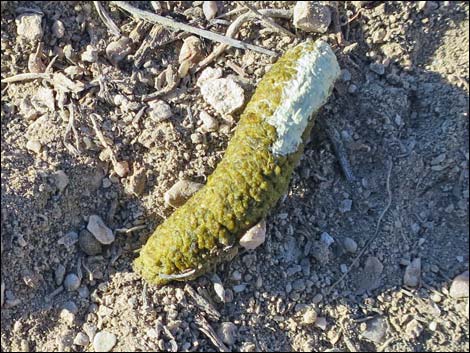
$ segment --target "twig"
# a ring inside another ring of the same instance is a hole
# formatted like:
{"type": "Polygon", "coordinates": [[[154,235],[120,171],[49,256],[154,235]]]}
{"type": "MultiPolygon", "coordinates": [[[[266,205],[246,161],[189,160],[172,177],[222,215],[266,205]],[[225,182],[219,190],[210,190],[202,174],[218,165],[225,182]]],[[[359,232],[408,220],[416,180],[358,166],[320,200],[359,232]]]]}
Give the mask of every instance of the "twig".
{"type": "Polygon", "coordinates": [[[390,207],[392,200],[392,194],[390,188],[390,178],[393,164],[391,160],[388,161],[389,167],[386,182],[386,187],[388,196],[388,200],[386,205],[379,217],[377,223],[375,233],[369,238],[364,246],[361,250],[348,268],[348,271],[343,274],[340,278],[329,287],[325,294],[326,295],[330,294],[333,289],[346,278],[346,277],[368,248],[378,235],[381,223],[384,216],[390,207]]]}
{"type": "Polygon", "coordinates": [[[203,297],[196,292],[190,285],[186,285],[184,289],[186,293],[188,293],[194,301],[197,307],[207,313],[211,319],[215,320],[219,320],[221,316],[221,314],[203,297]]]}
{"type": "Polygon", "coordinates": [[[196,315],[195,320],[199,330],[204,333],[217,348],[222,352],[230,352],[230,350],[225,345],[222,341],[217,335],[213,329],[207,321],[202,315],[196,315]]]}
{"type": "MultiPolygon", "coordinates": [[[[205,67],[223,53],[228,47],[228,45],[222,43],[217,46],[212,52],[193,69],[195,73],[205,67]]],[[[248,20],[256,16],[252,13],[248,12],[238,17],[227,29],[226,34],[227,37],[235,37],[242,25],[248,20]]],[[[280,9],[259,9],[258,11],[262,14],[269,17],[282,18],[288,18],[292,17],[292,13],[290,10],[280,9]]]]}
{"type": "Polygon", "coordinates": [[[121,228],[115,229],[116,234],[117,233],[121,233],[128,234],[132,232],[140,230],[146,228],[146,225],[139,225],[129,228],[121,228]]]}
{"type": "Polygon", "coordinates": [[[264,14],[261,13],[257,8],[253,7],[250,3],[246,1],[242,2],[243,1],[237,1],[237,5],[238,4],[247,8],[251,11],[263,22],[268,26],[288,36],[295,38],[297,36],[291,32],[281,26],[275,22],[270,18],[264,14]]]}
{"type": "Polygon", "coordinates": [[[12,83],[16,82],[33,80],[38,79],[52,79],[52,75],[48,73],[21,73],[23,74],[18,74],[1,80],[2,83],[12,83]]]}
{"type": "Polygon", "coordinates": [[[110,32],[115,35],[120,37],[121,33],[119,29],[112,19],[108,14],[104,8],[99,1],[93,1],[93,5],[94,4],[98,14],[101,19],[106,26],[110,31],[110,32]]]}
{"type": "Polygon", "coordinates": [[[190,279],[196,272],[196,270],[194,269],[189,269],[177,274],[165,274],[161,273],[160,272],[159,277],[166,280],[173,280],[190,279]]]}
{"type": "Polygon", "coordinates": [[[150,12],[138,9],[125,2],[117,1],[113,1],[110,3],[130,13],[135,17],[154,23],[157,23],[177,30],[181,30],[198,35],[207,39],[215,41],[241,49],[249,49],[271,56],[275,56],[278,54],[273,51],[254,45],[247,43],[222,35],[209,31],[201,29],[182,23],[175,21],[172,19],[157,15],[150,12]]]}

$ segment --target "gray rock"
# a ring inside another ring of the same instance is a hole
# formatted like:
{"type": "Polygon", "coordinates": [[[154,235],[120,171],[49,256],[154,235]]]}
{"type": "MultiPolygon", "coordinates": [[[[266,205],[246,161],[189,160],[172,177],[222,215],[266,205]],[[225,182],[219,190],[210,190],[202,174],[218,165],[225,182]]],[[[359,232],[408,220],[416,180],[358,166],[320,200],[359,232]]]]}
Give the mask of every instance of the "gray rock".
{"type": "Polygon", "coordinates": [[[124,59],[131,51],[131,40],[126,37],[122,37],[117,40],[109,43],[106,49],[106,55],[113,65],[116,65],[124,59]]]}
{"type": "Polygon", "coordinates": [[[378,344],[382,343],[385,337],[389,327],[387,320],[383,317],[380,316],[375,318],[368,321],[367,323],[367,327],[366,331],[362,335],[362,337],[368,340],[378,344]]]}
{"type": "Polygon", "coordinates": [[[351,253],[355,253],[357,250],[358,246],[354,239],[347,237],[343,239],[343,245],[346,251],[351,253]]]}
{"type": "Polygon", "coordinates": [[[210,20],[214,18],[217,14],[218,10],[217,1],[204,1],[202,7],[204,15],[206,19],[206,20],[210,20]]]}
{"type": "Polygon", "coordinates": [[[58,240],[58,244],[63,245],[67,247],[70,247],[74,245],[78,240],[78,235],[76,232],[72,231],[71,231],[66,234],[66,235],[62,237],[58,240]]]}
{"type": "Polygon", "coordinates": [[[91,215],[87,226],[88,232],[89,230],[101,244],[110,244],[115,241],[115,237],[112,230],[106,226],[100,216],[96,215],[91,215]]]}
{"type": "Polygon", "coordinates": [[[411,287],[415,287],[419,285],[420,281],[421,271],[421,260],[420,258],[416,258],[408,265],[405,271],[404,278],[404,285],[411,287]]]}
{"type": "Polygon", "coordinates": [[[373,256],[369,256],[366,261],[365,265],[362,271],[358,275],[358,277],[356,281],[357,285],[357,293],[361,294],[369,290],[372,290],[380,286],[380,277],[383,270],[383,266],[379,259],[373,256]]]}
{"type": "Polygon", "coordinates": [[[320,236],[321,241],[326,245],[329,246],[333,244],[334,242],[334,238],[326,232],[323,232],[320,236]]]}
{"type": "Polygon", "coordinates": [[[340,205],[339,210],[341,213],[345,213],[351,211],[352,205],[352,200],[348,199],[346,199],[342,201],[340,205]]]}
{"type": "Polygon", "coordinates": [[[80,233],[78,241],[80,249],[85,253],[90,256],[94,256],[100,254],[102,251],[102,246],[100,242],[87,230],[83,229],[80,233]]]}
{"type": "Polygon", "coordinates": [[[165,203],[172,206],[176,208],[183,205],[191,196],[203,186],[203,184],[198,183],[185,180],[179,180],[167,191],[166,191],[164,195],[164,199],[165,203]]]}
{"type": "Polygon", "coordinates": [[[93,340],[93,347],[96,353],[97,352],[109,352],[115,345],[117,341],[116,336],[112,333],[105,331],[101,331],[96,334],[93,340]]]}
{"type": "Polygon", "coordinates": [[[295,27],[304,31],[309,32],[325,33],[327,30],[331,22],[331,12],[328,6],[316,1],[297,1],[294,10],[293,19],[293,23],[295,27]]]}
{"type": "Polygon", "coordinates": [[[462,298],[469,297],[469,271],[465,271],[457,276],[453,280],[450,288],[449,293],[452,298],[462,298]]]}
{"type": "Polygon", "coordinates": [[[78,332],[73,341],[73,344],[81,346],[86,346],[89,344],[90,340],[88,336],[88,335],[83,332],[78,332]]]}
{"type": "Polygon", "coordinates": [[[59,170],[53,174],[54,181],[57,188],[62,193],[69,183],[69,179],[68,177],[63,170],[59,170]]]}
{"type": "Polygon", "coordinates": [[[64,286],[67,291],[73,291],[78,289],[80,285],[80,279],[77,275],[73,273],[70,273],[65,277],[64,282],[64,286]]]}
{"type": "Polygon", "coordinates": [[[66,310],[75,315],[76,314],[78,313],[78,308],[74,301],[68,301],[64,303],[63,303],[62,307],[65,311],[66,310]]]}
{"type": "Polygon", "coordinates": [[[59,20],[55,20],[53,24],[51,29],[54,36],[59,39],[63,37],[65,33],[65,27],[63,22],[59,20]]]}
{"type": "Polygon", "coordinates": [[[61,285],[64,280],[65,274],[66,269],[65,268],[62,264],[58,264],[54,271],[54,275],[55,281],[58,286],[61,285]]]}
{"type": "Polygon", "coordinates": [[[222,341],[228,345],[233,345],[235,342],[237,337],[238,331],[238,329],[236,325],[231,322],[223,322],[220,326],[218,330],[218,335],[222,340],[222,341]]]}
{"type": "Polygon", "coordinates": [[[379,75],[383,75],[385,72],[385,67],[384,65],[380,63],[374,62],[375,63],[371,63],[369,67],[371,71],[372,71],[378,74],[379,75]]]}

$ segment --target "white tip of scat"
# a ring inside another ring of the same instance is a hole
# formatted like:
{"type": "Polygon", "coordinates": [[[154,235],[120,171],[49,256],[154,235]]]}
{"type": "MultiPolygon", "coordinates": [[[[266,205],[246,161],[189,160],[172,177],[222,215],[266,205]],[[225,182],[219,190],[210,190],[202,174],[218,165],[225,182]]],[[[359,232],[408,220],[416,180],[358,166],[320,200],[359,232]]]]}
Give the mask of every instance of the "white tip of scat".
{"type": "Polygon", "coordinates": [[[299,146],[302,142],[302,135],[309,122],[311,115],[320,109],[322,105],[326,102],[332,90],[334,83],[340,74],[340,69],[335,54],[329,45],[321,40],[317,40],[313,50],[307,48],[306,44],[299,44],[306,47],[299,59],[295,62],[294,67],[297,71],[296,76],[284,85],[281,103],[271,117],[267,117],[267,122],[276,128],[277,132],[277,140],[273,143],[272,151],[275,156],[284,156],[296,152],[299,146]]]}

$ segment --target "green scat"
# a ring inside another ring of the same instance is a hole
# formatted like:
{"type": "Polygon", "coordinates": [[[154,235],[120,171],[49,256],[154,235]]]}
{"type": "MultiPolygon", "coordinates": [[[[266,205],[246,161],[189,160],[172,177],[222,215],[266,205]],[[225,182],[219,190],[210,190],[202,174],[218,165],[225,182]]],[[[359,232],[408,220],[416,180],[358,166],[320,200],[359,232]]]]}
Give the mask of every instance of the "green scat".
{"type": "MultiPolygon", "coordinates": [[[[283,82],[289,81],[297,74],[294,63],[304,50],[313,50],[315,43],[303,43],[286,52],[262,79],[240,118],[239,124],[223,158],[212,175],[208,179],[207,184],[195,194],[158,227],[142,249],[134,264],[134,269],[150,282],[159,285],[166,284],[169,280],[160,276],[178,274],[187,270],[196,270],[193,278],[209,270],[211,266],[223,260],[224,249],[235,244],[244,233],[263,218],[287,190],[291,175],[303,151],[302,145],[293,153],[284,157],[274,157],[271,151],[271,147],[277,137],[276,129],[265,121],[265,117],[272,115],[282,98],[283,82]]],[[[303,134],[303,138],[309,134],[313,123],[313,116],[303,134]]]]}

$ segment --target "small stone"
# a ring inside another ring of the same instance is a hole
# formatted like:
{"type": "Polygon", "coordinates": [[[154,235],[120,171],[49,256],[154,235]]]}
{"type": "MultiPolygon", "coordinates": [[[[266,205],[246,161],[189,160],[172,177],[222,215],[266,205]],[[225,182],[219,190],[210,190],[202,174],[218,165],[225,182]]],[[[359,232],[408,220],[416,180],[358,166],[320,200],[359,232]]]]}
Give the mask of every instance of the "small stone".
{"type": "Polygon", "coordinates": [[[235,281],[240,281],[242,278],[242,274],[237,270],[235,270],[232,274],[232,279],[235,281]]]}
{"type": "Polygon", "coordinates": [[[351,238],[347,237],[343,239],[343,245],[346,251],[351,253],[355,253],[357,250],[358,246],[355,240],[351,238]]]}
{"type": "Polygon", "coordinates": [[[351,211],[352,205],[352,200],[348,199],[346,199],[342,201],[340,207],[339,206],[339,210],[341,213],[345,213],[351,211]]]}
{"type": "Polygon", "coordinates": [[[358,88],[355,84],[350,84],[348,87],[348,93],[353,94],[357,92],[358,88]]]}
{"type": "Polygon", "coordinates": [[[73,273],[70,273],[65,277],[64,282],[64,286],[67,291],[74,291],[78,289],[80,285],[80,279],[77,275],[73,273]]]}
{"type": "Polygon", "coordinates": [[[320,235],[320,239],[325,245],[330,246],[334,243],[334,238],[326,232],[324,232],[320,235]]]}
{"type": "Polygon", "coordinates": [[[66,235],[62,237],[58,240],[58,244],[63,245],[66,247],[70,247],[74,245],[78,240],[78,235],[76,232],[72,231],[71,231],[66,234],[66,235]]]}
{"type": "Polygon", "coordinates": [[[69,179],[68,177],[63,170],[59,170],[53,174],[54,181],[56,186],[60,192],[63,192],[69,183],[69,179]]]}
{"type": "Polygon", "coordinates": [[[186,61],[190,64],[189,67],[192,67],[203,58],[203,46],[202,42],[198,37],[194,36],[188,36],[184,41],[180,51],[178,61],[180,64],[186,61]]]}
{"type": "Polygon", "coordinates": [[[381,43],[382,43],[386,35],[386,31],[382,28],[380,28],[374,32],[372,36],[372,42],[376,44],[381,43]]]}
{"type": "Polygon", "coordinates": [[[24,38],[28,40],[34,44],[42,39],[43,35],[42,22],[42,15],[33,13],[20,14],[16,19],[17,31],[18,36],[24,38]]]}
{"type": "Polygon", "coordinates": [[[369,256],[366,260],[363,270],[358,274],[359,278],[357,280],[357,291],[359,295],[369,290],[372,290],[378,288],[380,284],[380,277],[382,273],[383,269],[383,265],[378,258],[373,256],[369,256]]]}
{"type": "Polygon", "coordinates": [[[263,244],[266,238],[266,222],[263,218],[263,220],[247,231],[241,238],[239,242],[241,246],[247,250],[252,250],[263,244]]]}
{"type": "Polygon", "coordinates": [[[206,20],[210,20],[216,17],[218,10],[217,2],[215,1],[204,1],[202,7],[204,15],[206,19],[206,20]]]}
{"type": "Polygon", "coordinates": [[[86,48],[86,50],[81,54],[81,58],[83,61],[93,63],[97,61],[98,59],[98,51],[95,47],[91,45],[87,45],[86,48]]]}
{"type": "Polygon", "coordinates": [[[75,319],[75,314],[65,309],[62,309],[59,314],[60,319],[62,320],[69,325],[71,325],[74,323],[75,319]]]}
{"type": "Polygon", "coordinates": [[[340,271],[343,273],[347,273],[348,269],[347,265],[345,264],[341,264],[340,267],[340,271]]]}
{"type": "Polygon", "coordinates": [[[94,338],[94,337],[96,333],[97,329],[96,325],[92,323],[85,322],[82,327],[83,330],[87,335],[90,341],[91,340],[94,338]]]}
{"type": "Polygon", "coordinates": [[[65,27],[63,22],[59,20],[55,20],[53,24],[51,29],[54,36],[59,39],[63,37],[65,33],[65,27]]]}
{"type": "Polygon", "coordinates": [[[351,79],[351,75],[350,71],[346,69],[342,69],[341,71],[341,75],[340,76],[342,81],[345,82],[349,82],[351,79]]]}
{"type": "Polygon", "coordinates": [[[109,332],[105,331],[101,331],[96,334],[93,340],[93,347],[96,353],[97,352],[109,352],[115,345],[117,341],[116,336],[113,334],[109,332]]]}
{"type": "Polygon", "coordinates": [[[91,215],[87,226],[88,232],[89,230],[101,244],[110,244],[115,241],[115,237],[113,231],[106,226],[100,216],[96,215],[91,215]]]}
{"type": "Polygon", "coordinates": [[[41,152],[42,146],[40,142],[36,140],[28,140],[28,141],[26,144],[26,148],[31,151],[37,154],[41,152]]]}
{"type": "Polygon", "coordinates": [[[108,178],[103,178],[102,183],[102,187],[106,189],[107,188],[109,188],[112,184],[111,180],[108,178]]]}
{"type": "Polygon", "coordinates": [[[385,72],[385,67],[384,65],[380,63],[374,62],[375,63],[371,63],[369,67],[371,71],[372,71],[378,74],[379,75],[383,75],[385,72]]]}
{"type": "Polygon", "coordinates": [[[80,233],[78,241],[80,249],[85,253],[90,256],[94,256],[100,254],[102,251],[102,246],[100,242],[87,230],[83,229],[80,233]]]}
{"type": "Polygon", "coordinates": [[[420,336],[424,329],[420,322],[415,319],[412,319],[406,326],[405,330],[405,334],[408,338],[410,340],[417,340],[420,336]]]}
{"type": "Polygon", "coordinates": [[[216,131],[218,128],[219,124],[217,120],[210,115],[205,111],[201,111],[200,116],[199,114],[200,119],[202,122],[202,126],[203,130],[210,132],[212,131],[216,131]]]}
{"type": "Polygon", "coordinates": [[[78,313],[78,308],[74,301],[67,301],[62,305],[63,309],[68,311],[75,315],[78,313]]]}
{"type": "Polygon", "coordinates": [[[165,203],[172,206],[176,208],[181,206],[196,192],[204,185],[202,184],[185,180],[179,180],[167,191],[166,191],[164,195],[164,199],[165,203]]]}
{"type": "Polygon", "coordinates": [[[205,81],[201,87],[201,93],[205,101],[215,109],[219,114],[224,115],[231,114],[243,106],[245,98],[243,88],[231,78],[219,78],[205,81]]]}
{"type": "Polygon", "coordinates": [[[315,241],[312,246],[310,253],[318,262],[321,266],[327,264],[330,258],[330,251],[329,246],[328,246],[323,242],[319,241],[315,241]]]}
{"type": "Polygon", "coordinates": [[[117,40],[109,43],[106,49],[106,54],[108,58],[113,65],[116,65],[124,59],[131,51],[131,40],[126,37],[122,37],[117,40]]]}
{"type": "Polygon", "coordinates": [[[237,338],[238,330],[237,326],[231,322],[223,322],[220,326],[218,330],[218,335],[222,340],[224,343],[231,346],[231,345],[235,344],[236,338],[237,338]]]}
{"type": "Polygon", "coordinates": [[[222,69],[220,68],[213,69],[215,68],[208,67],[202,71],[197,81],[196,85],[200,88],[208,81],[213,79],[217,79],[222,77],[222,69]]]}
{"type": "Polygon", "coordinates": [[[411,287],[415,287],[419,285],[420,281],[421,271],[421,260],[420,258],[416,258],[408,265],[405,271],[404,278],[404,285],[411,287]]]}
{"type": "Polygon", "coordinates": [[[129,172],[129,165],[127,161],[117,161],[119,162],[115,162],[113,165],[114,170],[119,177],[125,177],[129,172]]]}
{"type": "Polygon", "coordinates": [[[318,316],[317,313],[314,308],[310,307],[308,307],[305,311],[302,317],[302,322],[307,325],[314,324],[316,321],[318,316]]]}
{"type": "Polygon", "coordinates": [[[147,113],[150,119],[155,122],[161,122],[166,120],[170,118],[173,114],[170,106],[165,102],[161,100],[157,100],[149,103],[149,108],[147,109],[147,113]]]}
{"type": "Polygon", "coordinates": [[[83,332],[78,332],[73,341],[73,344],[81,346],[86,346],[89,344],[90,340],[88,336],[88,335],[83,332]]]}
{"type": "Polygon", "coordinates": [[[327,30],[331,22],[331,12],[328,6],[324,5],[319,2],[309,1],[297,1],[294,10],[293,19],[293,23],[295,27],[304,31],[309,32],[325,33],[327,30]]]}
{"type": "Polygon", "coordinates": [[[386,318],[379,316],[368,321],[366,325],[366,331],[361,335],[368,340],[378,344],[382,343],[385,337],[388,330],[388,324],[386,318]]]}
{"type": "Polygon", "coordinates": [[[449,293],[452,298],[462,298],[469,297],[469,271],[465,271],[457,276],[453,280],[450,288],[449,293]]]}
{"type": "Polygon", "coordinates": [[[325,317],[317,317],[317,318],[315,322],[315,326],[323,331],[325,331],[327,327],[327,321],[325,317]]]}
{"type": "Polygon", "coordinates": [[[246,284],[241,284],[233,286],[233,290],[235,293],[239,293],[243,292],[246,288],[246,284]]]}
{"type": "Polygon", "coordinates": [[[60,286],[64,280],[66,270],[64,266],[62,264],[58,264],[54,271],[54,278],[57,285],[60,286]]]}

